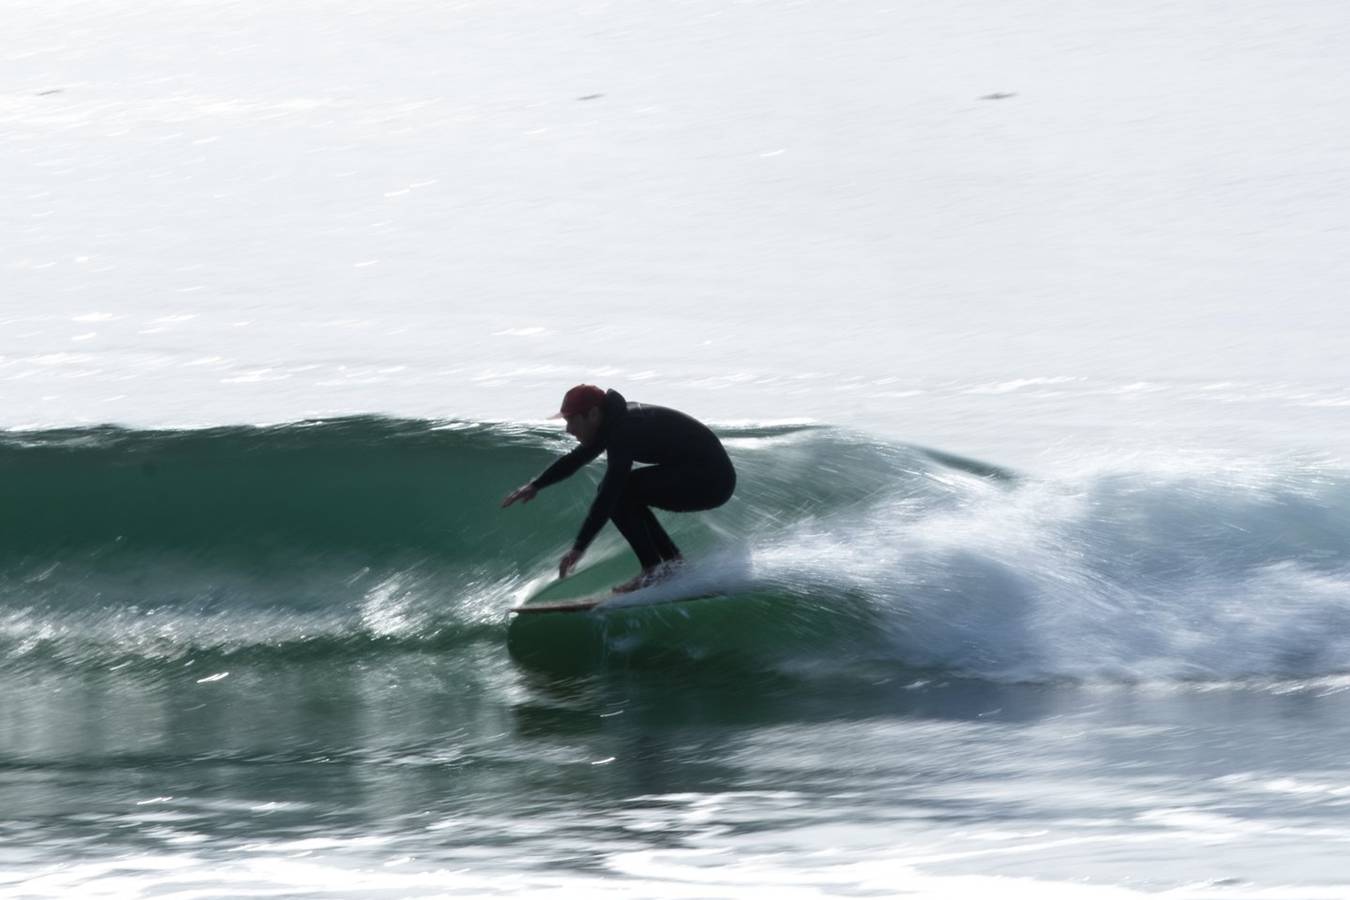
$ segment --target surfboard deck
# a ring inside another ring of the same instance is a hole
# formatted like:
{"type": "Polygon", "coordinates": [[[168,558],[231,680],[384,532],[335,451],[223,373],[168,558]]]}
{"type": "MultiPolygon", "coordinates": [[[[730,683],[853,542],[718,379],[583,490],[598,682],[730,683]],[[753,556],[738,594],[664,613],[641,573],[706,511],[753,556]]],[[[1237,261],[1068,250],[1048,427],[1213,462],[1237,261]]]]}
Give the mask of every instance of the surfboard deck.
{"type": "Polygon", "coordinates": [[[608,597],[595,597],[572,601],[561,601],[533,604],[526,604],[511,608],[509,612],[519,614],[527,614],[553,612],[574,612],[592,610],[608,597]]]}
{"type": "Polygon", "coordinates": [[[580,599],[538,603],[529,603],[513,607],[509,611],[516,614],[529,614],[559,612],[582,612],[598,609],[624,609],[639,606],[660,605],[672,603],[679,603],[719,596],[718,594],[705,592],[688,595],[660,596],[655,597],[643,596],[644,590],[623,593],[615,593],[611,592],[580,599]]]}

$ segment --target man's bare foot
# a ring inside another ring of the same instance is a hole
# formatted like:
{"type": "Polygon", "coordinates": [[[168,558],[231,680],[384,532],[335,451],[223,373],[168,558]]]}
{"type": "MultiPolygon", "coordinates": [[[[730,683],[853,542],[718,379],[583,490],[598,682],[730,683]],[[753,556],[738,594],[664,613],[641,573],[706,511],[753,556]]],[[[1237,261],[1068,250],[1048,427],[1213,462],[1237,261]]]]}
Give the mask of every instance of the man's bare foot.
{"type": "Polygon", "coordinates": [[[650,571],[645,571],[627,582],[619,584],[612,589],[612,593],[619,594],[632,592],[644,587],[649,583],[650,575],[650,571]]]}
{"type": "Polygon", "coordinates": [[[676,557],[644,571],[632,579],[613,588],[613,593],[627,593],[648,587],[674,575],[684,566],[684,557],[676,557]]]}

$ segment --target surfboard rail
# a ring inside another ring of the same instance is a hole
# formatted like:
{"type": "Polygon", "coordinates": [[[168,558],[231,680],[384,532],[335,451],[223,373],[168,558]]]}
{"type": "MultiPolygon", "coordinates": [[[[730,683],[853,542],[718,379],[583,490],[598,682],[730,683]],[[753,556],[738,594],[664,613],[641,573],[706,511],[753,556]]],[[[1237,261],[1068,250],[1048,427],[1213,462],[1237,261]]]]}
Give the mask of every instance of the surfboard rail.
{"type": "Polygon", "coordinates": [[[608,593],[580,599],[538,603],[528,603],[510,608],[509,612],[516,614],[535,614],[540,613],[602,611],[686,602],[720,596],[718,593],[705,591],[683,595],[673,595],[668,592],[656,592],[650,589],[623,593],[608,593]]]}
{"type": "Polygon", "coordinates": [[[561,601],[533,604],[525,604],[510,608],[509,612],[516,614],[529,614],[553,612],[575,612],[593,610],[606,598],[588,598],[583,600],[561,601]]]}

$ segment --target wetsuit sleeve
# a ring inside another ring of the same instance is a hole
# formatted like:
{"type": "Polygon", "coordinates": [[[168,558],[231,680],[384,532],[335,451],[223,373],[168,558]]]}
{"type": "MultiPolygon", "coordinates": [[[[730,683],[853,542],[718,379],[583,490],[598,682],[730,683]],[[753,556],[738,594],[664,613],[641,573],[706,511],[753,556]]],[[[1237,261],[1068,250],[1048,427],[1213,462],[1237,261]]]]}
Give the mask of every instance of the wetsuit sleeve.
{"type": "Polygon", "coordinates": [[[631,452],[624,448],[611,445],[608,452],[606,473],[575,541],[574,548],[581,551],[585,550],[611,515],[625,487],[633,462],[631,452]]]}
{"type": "Polygon", "coordinates": [[[602,442],[596,440],[590,444],[582,444],[557,460],[531,482],[537,488],[542,489],[570,477],[582,467],[595,459],[604,448],[602,442]]]}

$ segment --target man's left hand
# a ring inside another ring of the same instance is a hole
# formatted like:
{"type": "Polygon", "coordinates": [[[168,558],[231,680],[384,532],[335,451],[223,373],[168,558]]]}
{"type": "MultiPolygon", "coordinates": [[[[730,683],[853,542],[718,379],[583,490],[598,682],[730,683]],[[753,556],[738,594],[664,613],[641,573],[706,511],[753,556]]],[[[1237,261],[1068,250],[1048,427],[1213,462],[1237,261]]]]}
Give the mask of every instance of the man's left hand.
{"type": "Polygon", "coordinates": [[[566,553],[560,562],[559,573],[559,578],[566,578],[570,572],[576,565],[583,555],[584,552],[573,548],[566,553]]]}

